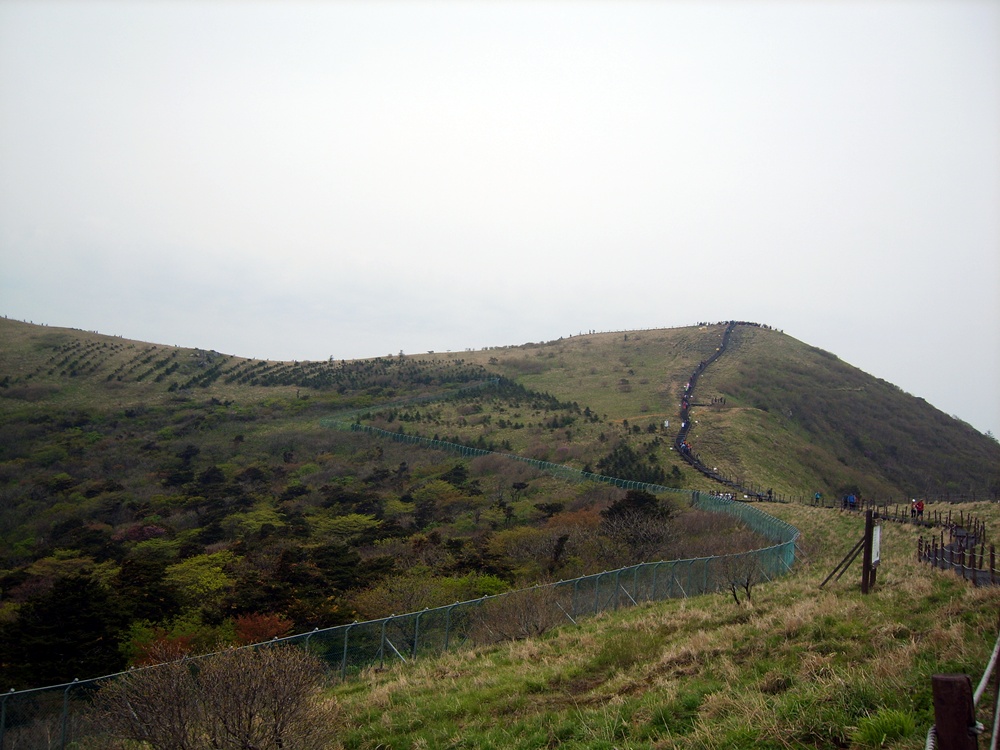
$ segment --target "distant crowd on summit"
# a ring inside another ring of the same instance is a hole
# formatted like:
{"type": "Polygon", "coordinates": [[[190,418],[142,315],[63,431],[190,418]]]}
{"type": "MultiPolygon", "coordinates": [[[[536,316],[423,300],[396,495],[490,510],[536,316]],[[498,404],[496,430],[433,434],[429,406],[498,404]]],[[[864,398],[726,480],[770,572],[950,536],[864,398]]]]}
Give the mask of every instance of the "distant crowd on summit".
{"type": "Polygon", "coordinates": [[[749,321],[730,320],[726,321],[721,321],[714,323],[703,321],[696,323],[696,325],[700,326],[723,325],[746,326],[762,328],[768,330],[773,330],[780,333],[784,331],[768,325],[756,322],[749,321]]]}

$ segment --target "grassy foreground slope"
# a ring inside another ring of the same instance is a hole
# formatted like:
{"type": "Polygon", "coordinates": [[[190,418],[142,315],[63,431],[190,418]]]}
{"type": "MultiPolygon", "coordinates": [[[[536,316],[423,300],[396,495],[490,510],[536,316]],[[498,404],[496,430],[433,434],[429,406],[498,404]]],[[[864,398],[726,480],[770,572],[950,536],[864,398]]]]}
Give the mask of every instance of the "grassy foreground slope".
{"type": "MultiPolygon", "coordinates": [[[[917,531],[913,526],[889,524],[883,530],[882,562],[873,594],[861,596],[859,563],[840,580],[818,588],[862,533],[863,519],[834,510],[774,504],[767,509],[802,530],[803,560],[791,576],[753,588],[752,603],[735,604],[729,593],[650,604],[570,624],[539,638],[371,671],[333,690],[340,707],[340,748],[593,748],[624,750],[644,748],[887,748],[918,750],[933,719],[930,675],[955,672],[981,675],[997,635],[1000,589],[974,589],[956,576],[914,563],[917,531]]],[[[991,529],[1000,521],[995,504],[947,506],[985,517],[991,529]]],[[[980,720],[989,725],[992,690],[983,698],[980,720]]]]}

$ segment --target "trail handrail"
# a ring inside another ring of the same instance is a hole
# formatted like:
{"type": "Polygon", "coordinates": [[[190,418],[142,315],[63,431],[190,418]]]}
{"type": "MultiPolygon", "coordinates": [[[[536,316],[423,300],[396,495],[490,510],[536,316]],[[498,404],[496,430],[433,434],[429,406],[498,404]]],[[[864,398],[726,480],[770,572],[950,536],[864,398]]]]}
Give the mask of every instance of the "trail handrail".
{"type": "MultiPolygon", "coordinates": [[[[940,740],[942,748],[978,748],[977,736],[984,731],[984,726],[976,720],[976,710],[995,671],[1000,653],[1000,634],[998,634],[991,656],[975,690],[971,689],[971,677],[965,674],[942,674],[932,676],[932,690],[934,699],[935,722],[928,730],[925,743],[925,750],[935,750],[940,740]]],[[[997,750],[1000,731],[1000,713],[997,701],[1000,697],[999,690],[994,702],[994,713],[991,736],[991,750],[997,750]]]]}

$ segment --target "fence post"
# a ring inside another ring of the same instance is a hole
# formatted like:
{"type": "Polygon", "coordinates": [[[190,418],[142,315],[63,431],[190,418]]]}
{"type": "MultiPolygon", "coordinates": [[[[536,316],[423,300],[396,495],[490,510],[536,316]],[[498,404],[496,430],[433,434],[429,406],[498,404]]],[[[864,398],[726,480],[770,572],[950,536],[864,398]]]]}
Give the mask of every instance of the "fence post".
{"type": "Polygon", "coordinates": [[[873,555],[873,513],[871,509],[865,511],[865,522],[861,590],[861,594],[868,594],[874,582],[873,555]]]}
{"type": "Polygon", "coordinates": [[[7,700],[10,694],[14,692],[14,688],[11,688],[9,693],[3,695],[2,699],[0,699],[0,748],[2,748],[3,744],[6,726],[6,710],[7,700]]]}
{"type": "MultiPolygon", "coordinates": [[[[411,658],[416,658],[417,653],[419,637],[420,619],[423,612],[416,614],[413,638],[413,643],[411,649],[411,658]]],[[[427,611],[426,606],[424,611],[427,611]]]]}
{"type": "Polygon", "coordinates": [[[940,750],[976,750],[978,746],[978,735],[973,731],[976,726],[971,678],[964,674],[939,674],[932,676],[932,689],[937,741],[940,750]]]}
{"type": "Polygon", "coordinates": [[[304,640],[305,644],[304,649],[308,654],[310,651],[310,641],[312,637],[315,633],[319,631],[319,627],[314,627],[313,631],[306,635],[304,640]]]}
{"type": "Polygon", "coordinates": [[[451,612],[458,603],[449,606],[446,611],[445,633],[444,642],[444,651],[448,652],[449,646],[451,619],[451,612]]]}
{"type": "Polygon", "coordinates": [[[394,615],[391,616],[382,620],[381,628],[380,645],[378,653],[379,653],[379,669],[384,668],[384,659],[385,653],[384,649],[386,641],[386,628],[389,620],[393,619],[394,615]]]}
{"type": "Polygon", "coordinates": [[[79,682],[79,678],[74,678],[73,682],[68,685],[65,690],[64,695],[61,726],[61,742],[60,747],[65,749],[67,740],[69,705],[69,691],[79,682]]]}
{"type": "Polygon", "coordinates": [[[357,622],[347,625],[344,631],[344,639],[342,656],[341,675],[341,679],[346,679],[346,674],[348,651],[348,638],[350,630],[357,622]]]}

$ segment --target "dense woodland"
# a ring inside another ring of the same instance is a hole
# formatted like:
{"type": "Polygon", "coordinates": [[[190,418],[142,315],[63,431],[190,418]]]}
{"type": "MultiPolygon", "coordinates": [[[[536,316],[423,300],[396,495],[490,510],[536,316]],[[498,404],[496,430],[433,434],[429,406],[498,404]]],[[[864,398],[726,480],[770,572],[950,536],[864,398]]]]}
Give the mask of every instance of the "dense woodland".
{"type": "MultiPolygon", "coordinates": [[[[686,374],[716,344],[718,325],[627,335],[607,334],[463,355],[390,356],[362,361],[268,362],[2,320],[0,324],[0,682],[4,688],[31,687],[106,673],[146,661],[166,644],[181,651],[197,651],[398,613],[651,560],[708,555],[750,548],[760,541],[734,523],[687,508],[683,494],[660,496],[556,478],[500,454],[527,456],[592,472],[681,488],[716,489],[672,453],[669,421],[686,374]],[[497,451],[471,459],[330,427],[335,419],[497,451]]],[[[726,409],[709,400],[694,437],[702,453],[791,493],[857,491],[862,493],[998,491],[996,443],[911,396],[773,330],[738,328],[736,351],[703,377],[708,394],[726,394],[726,409]],[[770,442],[760,455],[746,449],[762,439],[770,442]],[[857,410],[859,393],[878,407],[857,410]],[[942,434],[955,450],[941,457],[942,434]]]]}

